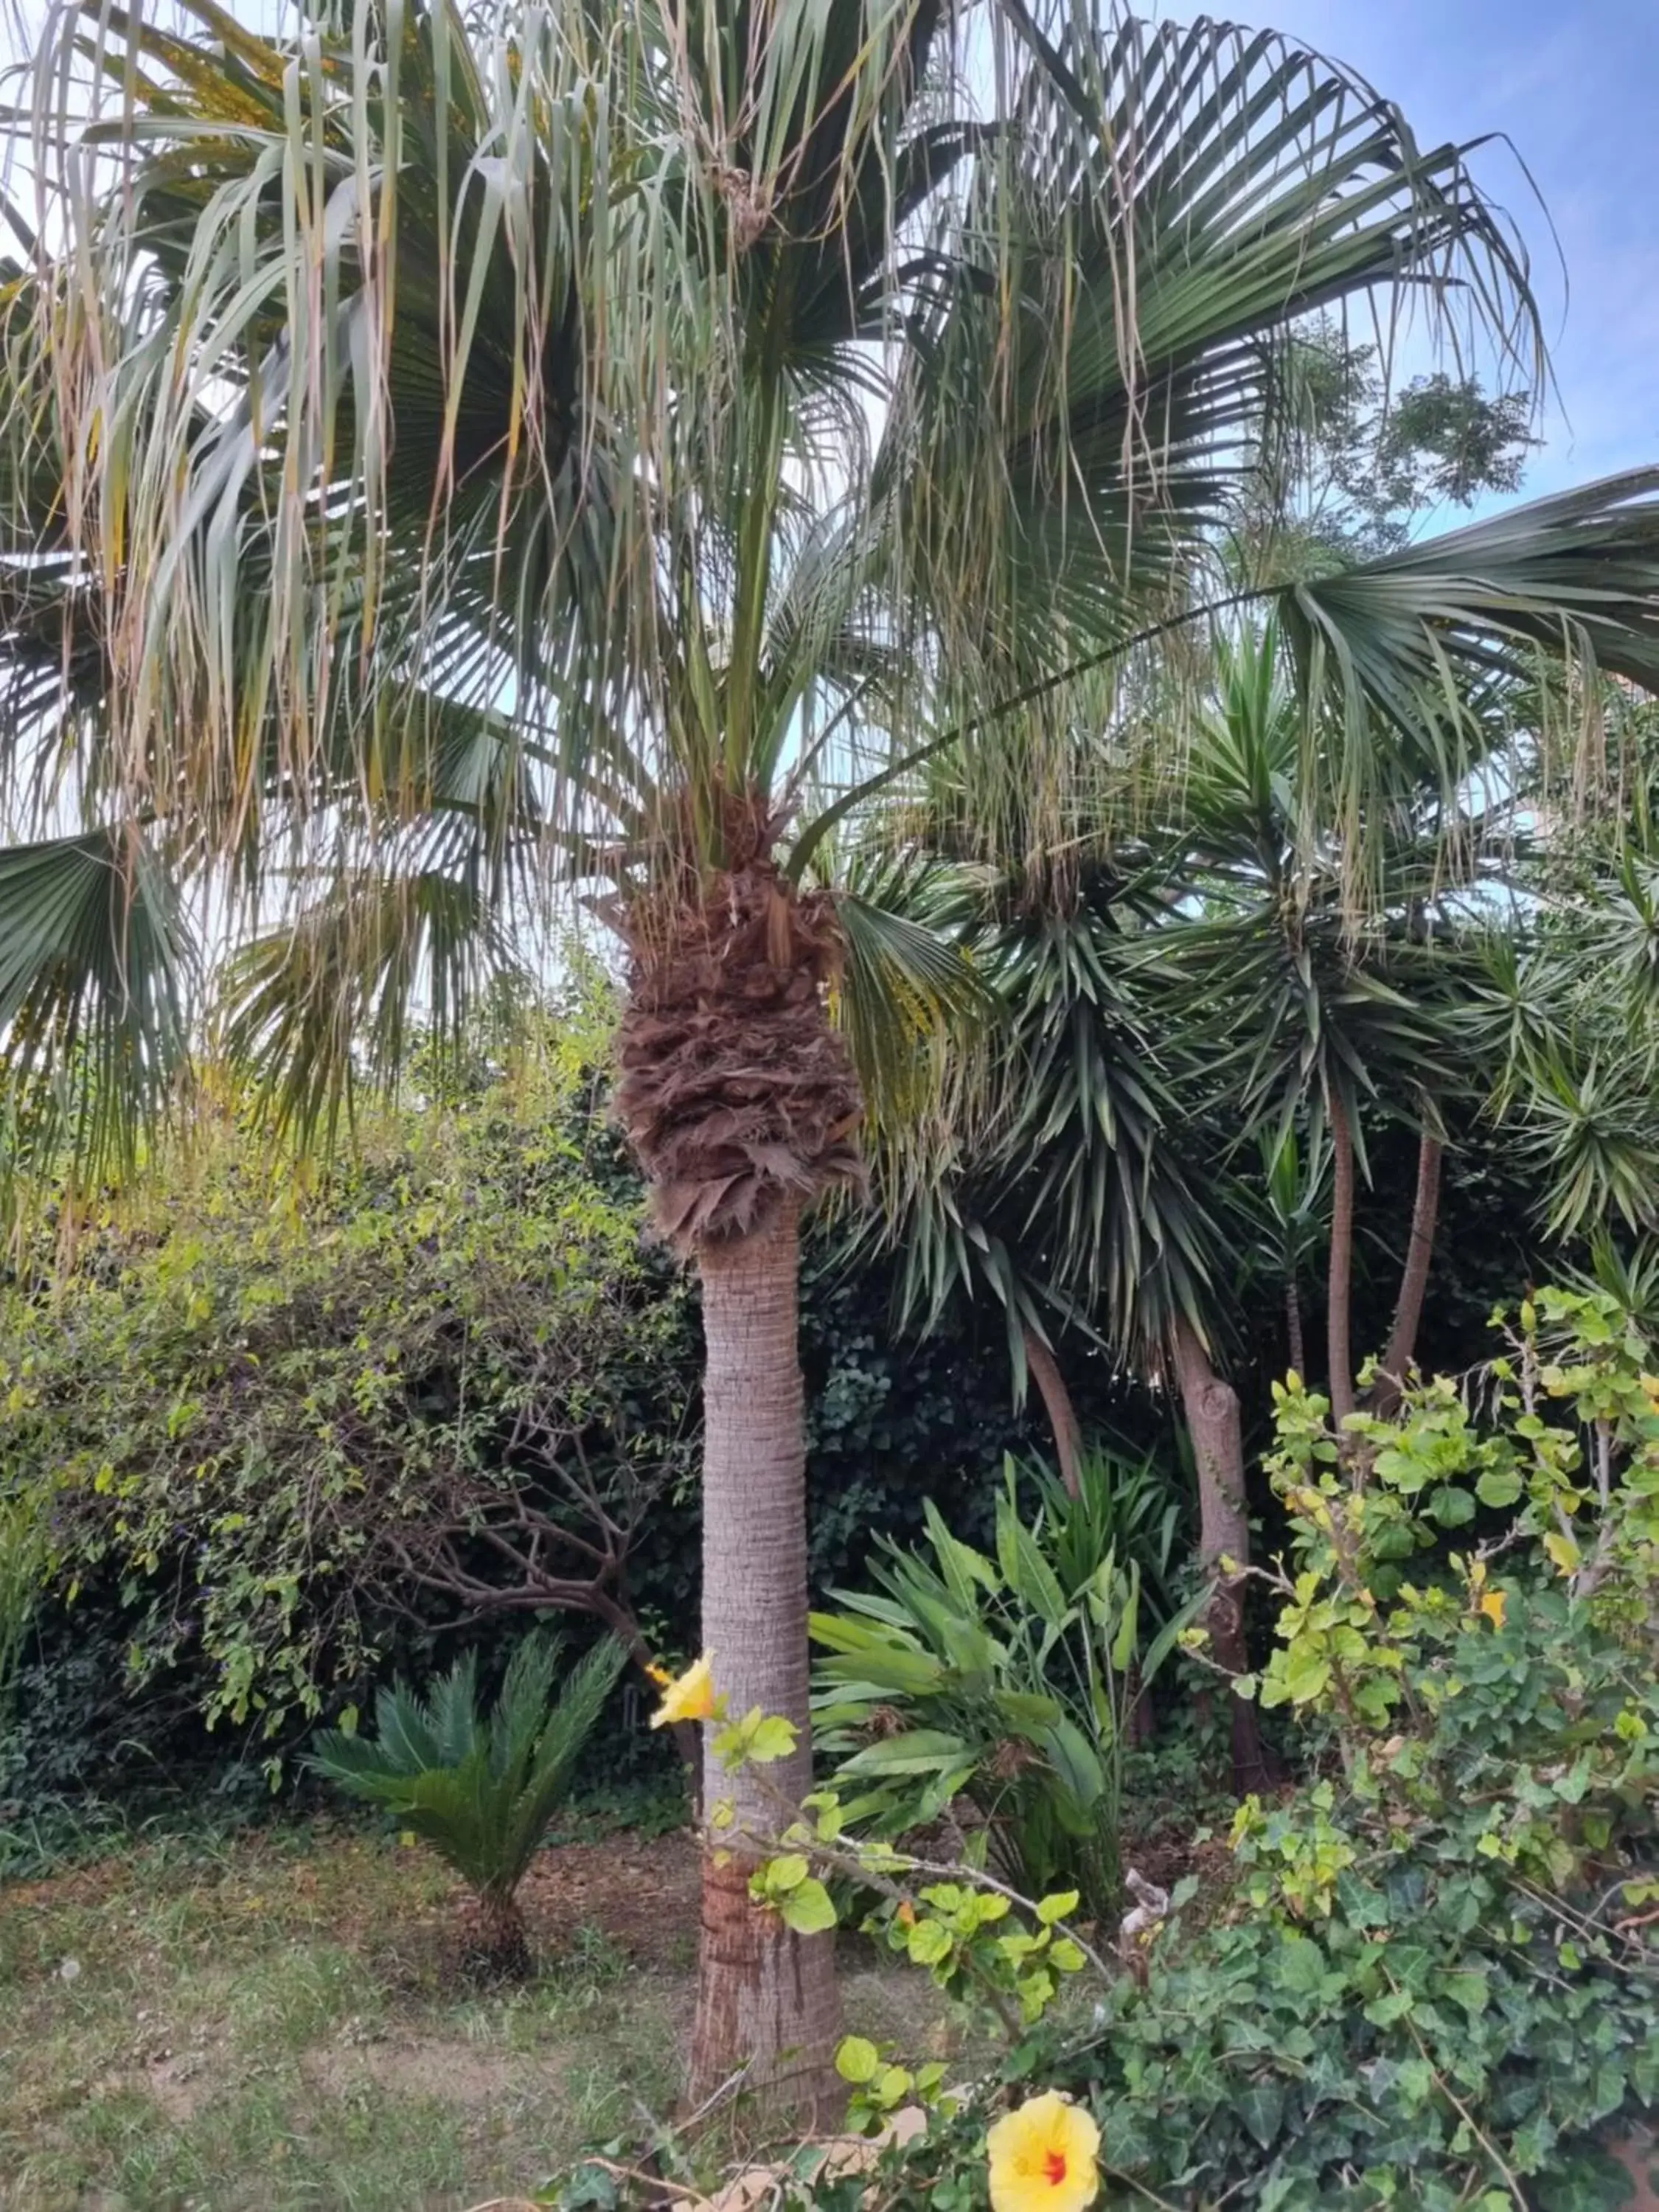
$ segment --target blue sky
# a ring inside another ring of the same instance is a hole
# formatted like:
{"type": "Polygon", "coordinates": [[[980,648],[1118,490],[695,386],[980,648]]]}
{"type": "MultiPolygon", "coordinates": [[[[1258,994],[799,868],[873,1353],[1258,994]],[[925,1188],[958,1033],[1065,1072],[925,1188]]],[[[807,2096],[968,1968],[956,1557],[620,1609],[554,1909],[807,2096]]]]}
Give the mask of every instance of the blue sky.
{"type": "MultiPolygon", "coordinates": [[[[1479,157],[1478,173],[1516,219],[1530,251],[1560,396],[1546,419],[1547,447],[1529,467],[1526,489],[1538,493],[1659,459],[1659,0],[1210,0],[1208,12],[1278,28],[1348,64],[1401,106],[1422,140],[1507,134],[1516,154],[1494,144],[1479,157]],[[1529,171],[1543,209],[1515,157],[1529,171]]],[[[1178,20],[1199,12],[1188,0],[1162,0],[1158,12],[1178,20]]]]}

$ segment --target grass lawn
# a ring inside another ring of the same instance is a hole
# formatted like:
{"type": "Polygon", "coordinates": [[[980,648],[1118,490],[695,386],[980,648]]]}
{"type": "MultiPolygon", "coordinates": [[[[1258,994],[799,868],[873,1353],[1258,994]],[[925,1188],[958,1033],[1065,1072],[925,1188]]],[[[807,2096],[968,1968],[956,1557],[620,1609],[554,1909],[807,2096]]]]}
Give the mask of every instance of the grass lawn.
{"type": "MultiPolygon", "coordinates": [[[[391,1836],[319,1824],[212,1839],[156,1838],[47,1881],[0,1887],[0,2209],[18,2212],[446,2212],[534,2191],[586,2143],[614,2133],[640,2139],[673,2108],[690,2013],[696,1931],[696,1869],[690,1837],[618,1834],[560,1844],[542,1855],[525,1892],[540,1970],[525,1987],[481,1988],[466,1970],[466,1911],[460,1893],[429,1855],[391,1836]]],[[[872,1972],[866,1957],[846,1977],[848,2024],[945,2047],[924,2015],[933,1994],[923,1977],[872,1972]]],[[[714,2164],[748,2148],[728,2131],[708,2148],[714,2164]]]]}

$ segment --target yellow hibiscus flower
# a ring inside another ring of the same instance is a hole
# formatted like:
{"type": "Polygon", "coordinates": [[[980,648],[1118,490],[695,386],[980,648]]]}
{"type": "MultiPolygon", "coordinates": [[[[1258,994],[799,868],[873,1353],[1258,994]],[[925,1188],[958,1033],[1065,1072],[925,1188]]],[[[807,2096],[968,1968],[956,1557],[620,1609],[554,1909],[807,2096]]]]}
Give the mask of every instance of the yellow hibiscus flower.
{"type": "Polygon", "coordinates": [[[1098,2196],[1098,2129],[1090,2114],[1051,2090],[1030,2100],[995,2124],[988,2134],[992,2212],[1081,2212],[1098,2196]]]}
{"type": "Polygon", "coordinates": [[[650,1720],[653,1728],[682,1723],[707,1721],[716,1714],[716,1700],[712,1675],[713,1653],[705,1652],[676,1680],[666,1681],[660,1704],[650,1720]]]}

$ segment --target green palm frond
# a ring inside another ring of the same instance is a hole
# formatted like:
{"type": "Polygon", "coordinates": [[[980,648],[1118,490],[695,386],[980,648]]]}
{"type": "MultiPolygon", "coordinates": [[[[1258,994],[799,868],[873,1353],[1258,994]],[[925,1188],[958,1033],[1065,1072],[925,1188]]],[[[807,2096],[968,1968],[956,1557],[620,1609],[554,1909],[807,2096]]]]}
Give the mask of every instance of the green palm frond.
{"type": "Polygon", "coordinates": [[[890,442],[918,568],[939,580],[951,655],[1031,675],[1059,668],[1091,638],[1127,641],[1147,593],[1176,608],[1204,533],[1225,516],[1249,439],[1269,409],[1277,343],[1302,318],[1335,300],[1391,290],[1406,268],[1445,303],[1456,293],[1530,362],[1536,343],[1521,253],[1474,185],[1462,148],[1420,146],[1397,111],[1348,74],[1276,38],[1213,23],[1148,26],[1114,9],[1036,21],[1011,9],[1009,126],[976,170],[963,228],[976,242],[939,277],[925,343],[908,359],[890,442]]]}
{"type": "MultiPolygon", "coordinates": [[[[1361,301],[1385,323],[1409,300],[1449,343],[1493,347],[1526,383],[1538,352],[1525,261],[1460,146],[1420,144],[1399,112],[1344,70],[1269,33],[1137,22],[1118,4],[702,0],[668,19],[652,0],[474,10],[437,0],[263,34],[197,0],[177,33],[94,0],[56,0],[22,111],[54,243],[3,301],[0,643],[33,762],[66,763],[100,819],[147,817],[180,883],[230,882],[233,949],[268,929],[274,886],[406,871],[414,959],[388,958],[383,900],[345,899],[332,952],[301,947],[303,1020],[259,1002],[264,1091],[302,1128],[331,1127],[354,1024],[369,1024],[361,1067],[390,1068],[410,1026],[390,1010],[438,940],[504,943],[553,889],[638,901],[725,860],[735,799],[795,837],[789,877],[948,751],[957,817],[984,849],[1058,849],[1103,787],[1101,744],[1164,680],[1175,624],[1204,639],[1233,495],[1273,432],[1284,353],[1308,314],[1361,301]]],[[[1322,733],[1301,811],[1337,822],[1351,906],[1370,890],[1380,726],[1451,787],[1487,732],[1473,688],[1515,684],[1535,652],[1573,654],[1644,685],[1659,679],[1655,481],[1638,477],[1542,503],[1353,571],[1267,593],[1322,733]]],[[[873,983],[947,981],[931,953],[847,905],[848,1008],[872,1068],[898,1042],[873,983]]],[[[24,776],[9,738],[3,787],[40,793],[24,835],[43,837],[57,775],[24,776]]],[[[487,969],[444,956],[456,992],[487,969]]]]}
{"type": "Polygon", "coordinates": [[[108,830],[0,849],[0,1038],[3,1042],[8,1143],[0,1151],[0,1180],[17,1170],[24,1153],[50,1173],[65,1146],[93,1180],[133,1158],[152,1108],[166,1097],[184,1060],[193,945],[173,884],[141,833],[108,830]]]}
{"type": "Polygon", "coordinates": [[[1378,810],[1377,765],[1392,756],[1375,740],[1377,722],[1391,732],[1413,775],[1449,798],[1490,744],[1493,728],[1482,707],[1493,684],[1535,696],[1540,655],[1574,663],[1586,679],[1610,673],[1650,691],[1659,687],[1659,471],[1635,471],[1528,503],[1335,575],[1286,586],[1273,595],[1285,637],[1295,655],[1304,697],[1330,714],[1326,755],[1330,820],[1356,871],[1376,864],[1376,842],[1367,830],[1378,810]]]}
{"type": "Polygon", "coordinates": [[[1556,1237],[1577,1237],[1619,1219],[1635,1231],[1656,1227],[1654,1194],[1659,1187],[1659,1124],[1645,1073],[1592,1056],[1580,1065],[1563,1056],[1536,1068],[1518,1115],[1522,1152],[1542,1188],[1548,1230],[1556,1237]]]}
{"type": "Polygon", "coordinates": [[[357,1090],[404,1065],[410,1029],[417,1018],[441,1051],[459,1042],[467,1012],[489,981],[520,971],[490,905],[476,884],[439,870],[417,867],[368,872],[337,878],[285,926],[242,948],[222,977],[217,1044],[230,1064],[249,1073],[276,1127],[304,1146],[332,1131],[339,1113],[351,1109],[357,1090]]]}
{"type": "Polygon", "coordinates": [[[878,1142],[882,1130],[909,1123],[933,1109],[963,1057],[973,1052],[975,1036],[998,1018],[996,994],[974,963],[969,947],[948,926],[946,916],[954,901],[944,871],[904,860],[853,862],[836,903],[846,947],[839,1005],[878,1142]]]}

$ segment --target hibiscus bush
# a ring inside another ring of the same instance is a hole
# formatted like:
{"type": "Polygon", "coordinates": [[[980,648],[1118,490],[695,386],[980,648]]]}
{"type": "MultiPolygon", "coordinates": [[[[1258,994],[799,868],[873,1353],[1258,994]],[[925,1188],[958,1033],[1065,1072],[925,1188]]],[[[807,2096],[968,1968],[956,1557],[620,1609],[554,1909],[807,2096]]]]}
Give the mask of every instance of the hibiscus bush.
{"type": "MultiPolygon", "coordinates": [[[[1334,1431],[1327,1405],[1293,1378],[1280,1390],[1271,1478],[1288,1515],[1288,1550],[1260,1572],[1279,1601],[1273,1655],[1243,1691],[1284,1710],[1296,1726],[1302,1778],[1271,1801],[1248,1799],[1233,1820],[1229,1875],[1204,1887],[1190,1874],[1133,1938],[1066,1926],[1071,1898],[994,1910],[970,1936],[923,1932],[945,1914],[935,1881],[896,1856],[872,1873],[886,1887],[870,1919],[933,1972],[959,1951],[1022,1950],[1050,1912],[1078,1958],[1017,2011],[1000,2061],[950,2095],[872,2044],[850,2052],[865,2115],[903,2099],[924,2106],[926,2125],[856,2171],[812,2161],[780,2170],[774,2200],[799,2212],[1080,2212],[1080,2207],[1411,2208],[1411,2212],[1595,2212],[1630,2200],[1631,2174],[1617,2155],[1659,2103],[1659,1356],[1611,1297],[1547,1291],[1507,1323],[1504,1353],[1473,1376],[1416,1389],[1392,1422],[1358,1415],[1334,1431]]],[[[793,1838],[802,1863],[844,1863],[850,1847],[832,1794],[793,1838]]],[[[959,1909],[977,1878],[963,1869],[950,1903],[959,1909]]]]}

